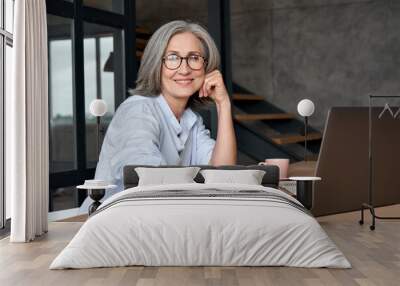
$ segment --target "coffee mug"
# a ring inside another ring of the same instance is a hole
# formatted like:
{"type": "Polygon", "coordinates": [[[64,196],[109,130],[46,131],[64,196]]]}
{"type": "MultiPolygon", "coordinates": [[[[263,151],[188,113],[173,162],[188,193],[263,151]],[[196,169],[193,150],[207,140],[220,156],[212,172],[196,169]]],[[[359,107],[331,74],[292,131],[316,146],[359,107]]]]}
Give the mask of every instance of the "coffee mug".
{"type": "Polygon", "coordinates": [[[273,159],[267,159],[263,162],[260,162],[259,165],[275,165],[279,167],[280,173],[280,180],[287,179],[288,175],[289,159],[279,158],[275,158],[273,159]]]}

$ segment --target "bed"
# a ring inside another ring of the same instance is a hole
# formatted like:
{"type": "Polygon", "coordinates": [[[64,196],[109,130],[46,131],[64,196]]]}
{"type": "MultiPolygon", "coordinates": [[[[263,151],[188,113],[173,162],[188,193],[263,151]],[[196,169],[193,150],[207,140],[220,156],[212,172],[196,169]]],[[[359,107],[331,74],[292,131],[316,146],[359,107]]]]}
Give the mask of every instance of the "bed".
{"type": "MultiPolygon", "coordinates": [[[[200,172],[195,178],[195,183],[147,185],[138,185],[137,166],[125,166],[124,171],[125,190],[108,198],[86,222],[71,241],[50,265],[50,269],[109,267],[136,265],[153,266],[277,266],[351,268],[350,264],[343,254],[330,239],[315,219],[297,200],[277,189],[279,170],[276,166],[225,166],[217,169],[241,170],[256,169],[265,171],[261,185],[230,183],[205,183],[200,172]]],[[[215,168],[208,166],[201,166],[202,170],[215,168]]]]}

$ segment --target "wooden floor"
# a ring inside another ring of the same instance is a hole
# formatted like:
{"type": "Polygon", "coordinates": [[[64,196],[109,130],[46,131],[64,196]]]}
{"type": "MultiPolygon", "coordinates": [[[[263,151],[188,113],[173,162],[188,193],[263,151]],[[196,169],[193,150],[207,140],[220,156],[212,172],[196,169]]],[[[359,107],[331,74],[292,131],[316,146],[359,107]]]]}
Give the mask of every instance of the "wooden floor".
{"type": "MultiPolygon", "coordinates": [[[[169,286],[188,285],[290,285],[400,285],[400,221],[378,221],[377,227],[374,232],[369,230],[368,224],[362,226],[358,225],[359,212],[317,218],[319,222],[353,265],[352,269],[347,270],[333,269],[312,269],[281,267],[131,267],[76,270],[48,270],[49,264],[75,234],[82,224],[81,222],[58,222],[50,223],[50,229],[48,234],[32,243],[24,244],[10,244],[7,237],[0,241],[0,285],[4,286],[13,285],[66,285],[70,286],[79,285],[165,285],[169,286]]],[[[378,209],[377,213],[381,215],[400,215],[400,205],[378,209]]]]}

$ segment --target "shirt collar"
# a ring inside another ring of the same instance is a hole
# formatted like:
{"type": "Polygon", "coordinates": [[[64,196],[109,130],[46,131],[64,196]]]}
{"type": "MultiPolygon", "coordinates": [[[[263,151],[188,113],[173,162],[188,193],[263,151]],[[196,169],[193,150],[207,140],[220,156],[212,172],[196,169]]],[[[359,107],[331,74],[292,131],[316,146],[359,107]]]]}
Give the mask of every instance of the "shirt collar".
{"type": "Polygon", "coordinates": [[[196,114],[190,109],[192,108],[186,108],[183,114],[182,114],[180,122],[177,119],[164,97],[164,96],[160,95],[156,98],[159,104],[164,115],[168,120],[173,127],[177,135],[182,133],[182,130],[185,129],[185,131],[189,131],[193,126],[196,122],[197,118],[196,114]]]}

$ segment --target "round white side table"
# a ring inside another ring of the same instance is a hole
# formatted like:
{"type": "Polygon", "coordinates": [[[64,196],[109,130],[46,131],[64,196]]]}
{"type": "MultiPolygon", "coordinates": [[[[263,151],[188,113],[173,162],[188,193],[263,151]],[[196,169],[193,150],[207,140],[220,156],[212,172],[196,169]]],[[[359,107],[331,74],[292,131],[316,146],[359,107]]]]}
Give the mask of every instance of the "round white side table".
{"type": "Polygon", "coordinates": [[[94,202],[89,206],[88,210],[89,216],[94,212],[97,210],[97,209],[101,204],[100,200],[104,197],[106,189],[114,188],[117,186],[115,185],[111,185],[104,181],[100,180],[85,180],[85,184],[77,186],[77,189],[83,189],[87,190],[88,195],[94,202]]]}

